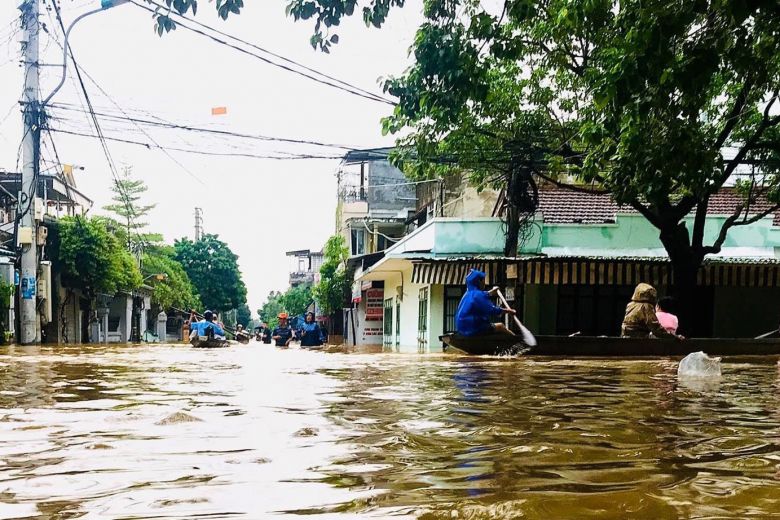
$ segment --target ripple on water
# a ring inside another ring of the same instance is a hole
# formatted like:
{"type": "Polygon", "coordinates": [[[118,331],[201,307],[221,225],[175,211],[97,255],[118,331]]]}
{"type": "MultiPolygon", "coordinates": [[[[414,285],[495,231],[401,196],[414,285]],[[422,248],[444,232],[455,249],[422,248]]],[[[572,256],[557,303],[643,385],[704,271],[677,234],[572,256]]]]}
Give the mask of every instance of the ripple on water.
{"type": "Polygon", "coordinates": [[[209,353],[179,346],[0,348],[0,517],[86,518],[265,518],[273,515],[327,518],[509,519],[514,518],[767,518],[780,512],[780,378],[775,365],[754,363],[724,364],[724,377],[715,384],[693,386],[676,380],[673,362],[664,359],[621,362],[608,360],[486,359],[392,355],[332,355],[270,349],[251,342],[250,346],[209,353]],[[200,421],[158,423],[180,411],[200,421]]]}

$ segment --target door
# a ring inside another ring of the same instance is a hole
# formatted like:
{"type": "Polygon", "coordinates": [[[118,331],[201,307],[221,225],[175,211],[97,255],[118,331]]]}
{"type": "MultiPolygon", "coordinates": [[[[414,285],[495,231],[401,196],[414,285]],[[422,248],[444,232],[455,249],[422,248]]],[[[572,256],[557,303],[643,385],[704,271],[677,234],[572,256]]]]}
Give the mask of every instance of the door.
{"type": "Polygon", "coordinates": [[[400,342],[401,320],[401,304],[400,299],[396,298],[395,323],[395,344],[396,350],[400,350],[400,342]]]}
{"type": "Polygon", "coordinates": [[[420,289],[418,299],[418,352],[426,352],[428,345],[428,339],[427,335],[428,331],[428,315],[429,293],[428,287],[420,289]]]}
{"type": "Polygon", "coordinates": [[[444,296],[444,333],[453,333],[457,330],[455,318],[458,306],[462,297],[465,292],[465,288],[462,286],[450,286],[445,287],[444,296]]]}
{"type": "Polygon", "coordinates": [[[383,350],[388,350],[392,348],[393,342],[393,323],[392,319],[393,315],[393,298],[384,299],[383,312],[383,350]]]}

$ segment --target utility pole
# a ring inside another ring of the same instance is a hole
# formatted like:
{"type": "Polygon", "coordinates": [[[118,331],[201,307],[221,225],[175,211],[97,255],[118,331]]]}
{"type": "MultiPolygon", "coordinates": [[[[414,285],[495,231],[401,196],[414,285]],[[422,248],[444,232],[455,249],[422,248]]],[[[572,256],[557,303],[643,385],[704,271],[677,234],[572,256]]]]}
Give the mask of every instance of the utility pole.
{"type": "Polygon", "coordinates": [[[41,107],[38,96],[39,92],[39,0],[25,0],[19,8],[22,12],[21,19],[24,35],[22,43],[24,57],[25,83],[22,101],[24,130],[22,145],[23,159],[21,185],[18,210],[20,214],[18,246],[22,248],[21,260],[20,299],[21,345],[40,342],[39,322],[36,303],[38,265],[36,208],[37,184],[39,167],[41,107]]]}
{"type": "Polygon", "coordinates": [[[195,210],[195,241],[201,240],[203,233],[203,225],[202,208],[196,207],[195,210]]]}

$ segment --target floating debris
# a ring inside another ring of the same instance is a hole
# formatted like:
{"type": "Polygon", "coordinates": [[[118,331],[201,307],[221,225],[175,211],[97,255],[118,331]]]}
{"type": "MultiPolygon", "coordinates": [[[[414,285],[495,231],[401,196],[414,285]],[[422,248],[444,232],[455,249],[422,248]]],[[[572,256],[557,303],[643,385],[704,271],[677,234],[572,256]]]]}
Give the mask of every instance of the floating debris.
{"type": "Polygon", "coordinates": [[[196,422],[202,422],[202,420],[196,417],[191,415],[184,412],[179,411],[174,413],[155,423],[157,425],[167,425],[183,423],[196,422]]]}

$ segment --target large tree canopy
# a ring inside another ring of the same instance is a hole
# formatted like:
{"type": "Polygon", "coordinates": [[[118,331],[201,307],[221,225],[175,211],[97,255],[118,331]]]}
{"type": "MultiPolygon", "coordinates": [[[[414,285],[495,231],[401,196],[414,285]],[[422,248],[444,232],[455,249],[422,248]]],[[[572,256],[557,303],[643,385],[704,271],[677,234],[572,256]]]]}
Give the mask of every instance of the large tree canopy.
{"type": "Polygon", "coordinates": [[[349,253],[346,247],[344,237],[340,235],[334,235],[328,239],[323,251],[324,255],[324,260],[320,270],[320,280],[314,287],[312,291],[313,296],[323,311],[329,315],[345,306],[345,297],[350,285],[346,272],[346,263],[349,253]]]}
{"type": "Polygon", "coordinates": [[[193,284],[200,297],[203,304],[210,309],[221,312],[237,308],[246,302],[247,292],[237,262],[238,258],[230,249],[227,244],[219,240],[217,235],[205,234],[201,240],[193,241],[185,238],[175,242],[176,259],[183,267],[193,284]]]}
{"type": "Polygon", "coordinates": [[[143,280],[135,260],[117,239],[109,230],[104,219],[79,217],[65,217],[59,220],[49,239],[49,253],[61,275],[63,286],[82,289],[92,295],[103,293],[112,295],[119,291],[128,291],[139,287],[143,280]]]}
{"type": "Polygon", "coordinates": [[[191,281],[182,266],[176,259],[176,252],[172,246],[158,246],[146,251],[142,261],[142,273],[153,288],[152,301],[165,311],[173,307],[185,310],[197,309],[202,306],[199,296],[195,290],[191,281]]]}
{"type": "MultiPolygon", "coordinates": [[[[494,12],[475,0],[429,0],[424,3],[425,20],[418,30],[412,49],[415,62],[402,77],[388,80],[384,88],[399,99],[393,115],[384,120],[385,131],[411,130],[400,142],[410,151],[401,160],[405,171],[424,176],[454,166],[472,170],[478,184],[498,180],[508,189],[509,207],[525,209],[535,201],[535,180],[540,176],[553,182],[609,192],[617,202],[631,205],[654,225],[673,263],[677,287],[691,293],[698,267],[706,255],[719,252],[731,227],[752,223],[777,209],[780,148],[780,5],[774,0],[725,1],[505,0],[494,12]],[[710,196],[738,175],[743,201],[712,241],[705,238],[705,222],[710,196]],[[689,229],[683,219],[692,213],[695,218],[689,229]],[[768,200],[775,205],[755,204],[768,200]]],[[[314,42],[322,42],[339,19],[356,11],[357,0],[292,0],[287,10],[297,19],[316,21],[314,42]]],[[[365,21],[379,27],[391,6],[403,5],[403,0],[382,0],[363,7],[365,21]]]]}

